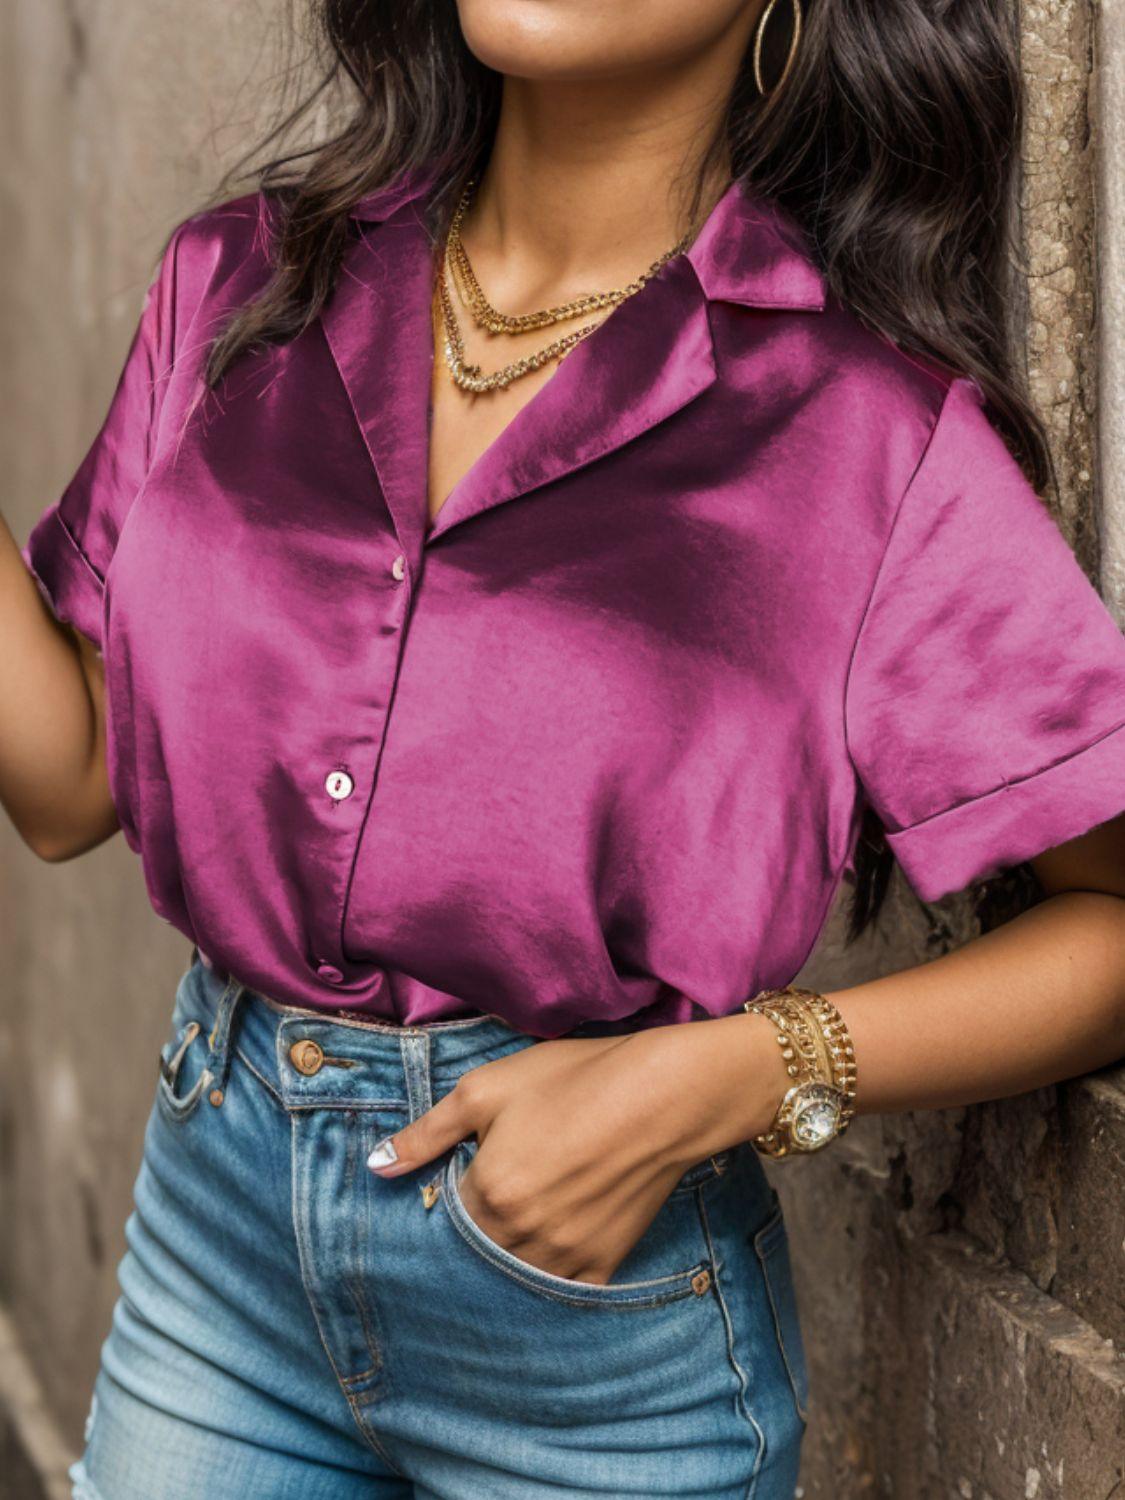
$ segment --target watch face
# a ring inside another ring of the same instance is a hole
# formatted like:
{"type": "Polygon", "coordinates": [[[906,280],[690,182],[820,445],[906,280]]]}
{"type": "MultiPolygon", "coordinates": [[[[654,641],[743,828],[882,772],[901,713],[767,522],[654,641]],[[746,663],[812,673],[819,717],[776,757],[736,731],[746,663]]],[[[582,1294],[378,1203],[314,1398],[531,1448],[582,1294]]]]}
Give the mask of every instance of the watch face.
{"type": "Polygon", "coordinates": [[[812,1085],[804,1089],[794,1104],[791,1121],[791,1132],[796,1145],[805,1150],[816,1149],[831,1140],[838,1132],[841,1114],[841,1102],[838,1090],[824,1085],[812,1085]]]}

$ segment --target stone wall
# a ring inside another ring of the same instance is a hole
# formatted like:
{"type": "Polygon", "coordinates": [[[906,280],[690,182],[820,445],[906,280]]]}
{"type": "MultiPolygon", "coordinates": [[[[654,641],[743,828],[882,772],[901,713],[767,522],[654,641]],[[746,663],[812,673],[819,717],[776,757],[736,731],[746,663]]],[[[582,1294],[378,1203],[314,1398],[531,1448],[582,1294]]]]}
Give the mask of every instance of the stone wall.
{"type": "MultiPolygon", "coordinates": [[[[1110,1500],[1125,1484],[1125,1084],[1125,1070],[987,1107],[861,1121],[826,1157],[774,1172],[788,1211],[813,1375],[813,1408],[802,1485],[807,1500],[1110,1500]]],[[[0,11],[0,115],[7,147],[0,175],[0,422],[6,459],[3,507],[20,537],[69,476],[104,412],[155,256],[169,227],[210,193],[220,171],[255,133],[261,83],[285,66],[289,0],[235,6],[201,0],[189,9],[163,0],[10,0],[0,11]]],[[[188,958],[187,942],[151,915],[137,861],[119,838],[68,866],[38,863],[0,822],[0,1500],[66,1499],[65,1460],[78,1445],[92,1377],[116,1290],[114,1274],[173,988],[188,958]]],[[[1125,0],[1023,0],[1022,30],[1030,109],[1020,201],[1027,268],[1017,329],[1037,399],[1048,418],[1062,487],[1059,521],[1083,562],[1125,614],[1125,404],[1118,389],[1125,358],[1125,194],[1119,169],[1125,143],[1125,0]]],[[[835,988],[933,956],[973,933],[963,901],[941,903],[930,922],[898,880],[883,930],[843,955],[839,907],[802,979],[835,988]]]]}
{"type": "Polygon", "coordinates": [[[1102,0],[1096,10],[1096,67],[1091,107],[1096,121],[1096,197],[1098,226],[1096,295],[1099,312],[1097,322],[1098,378],[1102,394],[1099,413],[1098,469],[1100,500],[1098,510],[1102,589],[1121,621],[1125,621],[1125,396],[1121,393],[1125,371],[1125,168],[1125,0],[1102,0]]]}
{"type": "MultiPolygon", "coordinates": [[[[789,1216],[804,1321],[810,1332],[813,1400],[802,1487],[809,1500],[1109,1500],[1125,1490],[1125,1067],[986,1107],[862,1120],[826,1157],[773,1172],[789,1216]]],[[[1015,337],[1025,352],[1032,393],[1048,424],[1061,492],[1056,518],[1087,569],[1125,622],[1125,342],[1125,203],[1120,152],[1125,128],[1125,4],[1112,0],[1095,9],[1081,0],[1025,0],[1020,15],[1028,114],[1018,206],[1023,250],[1015,337]]],[[[895,907],[885,932],[855,953],[841,954],[839,909],[803,976],[806,983],[851,984],[957,946],[974,933],[963,898],[939,902],[930,928],[896,872],[895,907]]]]}

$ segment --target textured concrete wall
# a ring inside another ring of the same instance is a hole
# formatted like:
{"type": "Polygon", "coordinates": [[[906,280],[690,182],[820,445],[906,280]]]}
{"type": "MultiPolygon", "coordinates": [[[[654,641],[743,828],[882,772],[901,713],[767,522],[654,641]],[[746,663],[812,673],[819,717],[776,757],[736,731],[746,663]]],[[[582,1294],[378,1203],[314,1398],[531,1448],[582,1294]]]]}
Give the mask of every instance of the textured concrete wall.
{"type": "MultiPolygon", "coordinates": [[[[1102,1500],[1125,1490],[1125,1218],[1125,1075],[1112,1069],[1098,1077],[986,1108],[863,1120],[826,1157],[774,1172],[788,1207],[815,1387],[802,1490],[808,1499],[1102,1500]]],[[[220,170],[253,135],[262,85],[280,69],[290,0],[235,6],[202,0],[188,10],[167,0],[10,0],[0,11],[0,119],[7,147],[0,170],[0,431],[5,457],[4,509],[20,535],[69,476],[107,403],[155,254],[169,226],[209,193],[220,170]]],[[[151,914],[137,861],[119,839],[68,867],[42,867],[0,823],[0,1305],[0,1500],[40,1493],[65,1497],[60,1464],[79,1440],[98,1349],[108,1321],[157,1052],[188,945],[151,914]]],[[[1063,490],[1060,522],[1083,562],[1125,607],[1125,403],[1121,398],[1125,200],[1121,182],[1125,0],[1023,2],[1023,42],[1031,108],[1020,201],[1028,272],[1014,331],[1050,428],[1063,490]]],[[[915,962],[972,935],[964,903],[945,902],[928,924],[899,881],[883,932],[841,957],[839,908],[802,978],[830,988],[915,962]]]]}
{"type": "MultiPolygon", "coordinates": [[[[281,66],[288,0],[232,5],[220,0],[146,0],[8,0],[0,11],[0,363],[0,448],[4,453],[3,509],[19,539],[69,477],[106,409],[158,250],[170,227],[209,194],[222,168],[250,142],[260,86],[281,66]]],[[[78,1443],[99,1345],[108,1325],[130,1193],[175,986],[191,952],[185,939],[153,916],[136,859],[119,837],[75,863],[51,868],[34,859],[0,816],[0,1296],[67,1442],[78,1443]]],[[[13,1411],[21,1430],[40,1430],[34,1400],[13,1411]]],[[[0,1455],[15,1449],[0,1420],[0,1455]]],[[[9,1382],[15,1396],[28,1389],[23,1379],[9,1382]]]]}

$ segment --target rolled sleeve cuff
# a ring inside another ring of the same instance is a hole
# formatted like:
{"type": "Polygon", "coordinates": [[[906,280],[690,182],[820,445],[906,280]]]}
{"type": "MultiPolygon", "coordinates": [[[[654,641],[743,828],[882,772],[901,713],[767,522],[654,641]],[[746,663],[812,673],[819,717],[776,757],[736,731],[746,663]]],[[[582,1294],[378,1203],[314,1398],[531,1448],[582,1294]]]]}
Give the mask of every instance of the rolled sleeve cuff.
{"type": "Polygon", "coordinates": [[[1125,810],[1125,722],[1078,751],[1040,771],[896,831],[887,831],[887,841],[915,893],[924,901],[934,901],[1073,839],[1125,810]]]}
{"type": "Polygon", "coordinates": [[[56,504],[43,514],[33,529],[21,554],[49,608],[60,621],[70,624],[95,643],[99,650],[103,647],[104,583],[69,530],[56,504]]]}

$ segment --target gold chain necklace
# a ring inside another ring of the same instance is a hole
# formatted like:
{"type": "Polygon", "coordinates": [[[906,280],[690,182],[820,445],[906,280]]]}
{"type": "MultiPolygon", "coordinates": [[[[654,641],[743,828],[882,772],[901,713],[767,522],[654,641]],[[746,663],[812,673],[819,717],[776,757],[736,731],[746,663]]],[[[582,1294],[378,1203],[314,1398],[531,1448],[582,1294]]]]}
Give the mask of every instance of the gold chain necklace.
{"type": "Polygon", "coordinates": [[[585,294],[559,306],[516,316],[504,315],[491,306],[480,287],[460,237],[460,226],[471,199],[475,179],[468,181],[451,221],[435,293],[444,333],[443,354],[452,379],[459,387],[478,393],[501,389],[553,359],[559,360],[597,328],[612,309],[631,296],[636,294],[668,260],[685,249],[695,232],[694,225],[677,244],[657,259],[641,276],[621,289],[585,294]],[[544,347],[487,375],[478,364],[466,364],[463,338],[447,285],[446,271],[453,277],[477,324],[494,333],[513,334],[561,322],[591,311],[602,311],[604,316],[553,341],[544,347]]]}
{"type": "Polygon", "coordinates": [[[534,353],[514,361],[487,375],[479,364],[466,364],[463,339],[443,275],[438,280],[437,295],[444,336],[443,353],[447,367],[454,382],[461,388],[480,394],[503,388],[552,359],[560,359],[579,342],[593,332],[602,319],[557,339],[534,353]]]}

